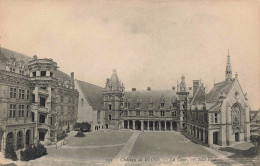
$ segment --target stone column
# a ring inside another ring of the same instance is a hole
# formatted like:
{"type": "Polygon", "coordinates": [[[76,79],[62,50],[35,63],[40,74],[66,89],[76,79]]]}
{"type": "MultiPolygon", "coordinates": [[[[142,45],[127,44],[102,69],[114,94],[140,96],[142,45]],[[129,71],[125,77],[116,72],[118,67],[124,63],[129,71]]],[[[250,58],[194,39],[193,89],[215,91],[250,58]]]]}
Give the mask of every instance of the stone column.
{"type": "Polygon", "coordinates": [[[147,121],[147,126],[148,126],[147,130],[149,131],[150,129],[150,125],[149,127],[150,121],[147,121]]]}
{"type": "Polygon", "coordinates": [[[127,129],[129,129],[129,128],[130,123],[128,119],[127,121],[127,129]]]}
{"type": "Polygon", "coordinates": [[[159,121],[159,131],[161,131],[161,121],[159,121]]]}
{"type": "Polygon", "coordinates": [[[195,127],[194,133],[194,137],[197,138],[197,128],[195,127]]]}
{"type": "Polygon", "coordinates": [[[141,124],[141,131],[144,131],[144,121],[142,119],[141,124]]]}
{"type": "Polygon", "coordinates": [[[155,121],[153,121],[153,129],[151,130],[155,131],[155,121]]]}
{"type": "Polygon", "coordinates": [[[250,141],[250,118],[249,111],[250,113],[249,108],[250,107],[246,106],[245,113],[245,120],[244,125],[245,131],[244,140],[248,142],[250,141]]]}
{"type": "Polygon", "coordinates": [[[199,128],[198,132],[199,138],[197,139],[201,140],[201,130],[199,128]]]}
{"type": "Polygon", "coordinates": [[[211,148],[213,144],[213,132],[214,131],[210,130],[208,132],[208,144],[211,148]]]}
{"type": "Polygon", "coordinates": [[[6,132],[3,132],[2,138],[1,141],[1,151],[3,152],[5,150],[6,136],[6,132]]]}
{"type": "Polygon", "coordinates": [[[27,146],[26,145],[26,131],[27,130],[23,129],[23,147],[27,146]]]}
{"type": "Polygon", "coordinates": [[[12,133],[14,133],[14,148],[16,151],[17,147],[17,131],[16,130],[12,133]]]}
{"type": "Polygon", "coordinates": [[[133,130],[135,130],[135,120],[133,120],[133,130]]]}
{"type": "Polygon", "coordinates": [[[164,124],[165,128],[165,132],[167,129],[167,124],[165,120],[165,126],[164,124]]]}
{"type": "Polygon", "coordinates": [[[170,125],[170,131],[174,130],[173,129],[172,123],[173,123],[171,120],[170,125]]]}
{"type": "Polygon", "coordinates": [[[203,142],[206,142],[206,132],[207,131],[203,130],[203,142]]]}
{"type": "Polygon", "coordinates": [[[178,122],[176,123],[177,127],[177,131],[181,130],[180,129],[180,126],[179,128],[180,124],[179,123],[181,122],[178,122]]]}

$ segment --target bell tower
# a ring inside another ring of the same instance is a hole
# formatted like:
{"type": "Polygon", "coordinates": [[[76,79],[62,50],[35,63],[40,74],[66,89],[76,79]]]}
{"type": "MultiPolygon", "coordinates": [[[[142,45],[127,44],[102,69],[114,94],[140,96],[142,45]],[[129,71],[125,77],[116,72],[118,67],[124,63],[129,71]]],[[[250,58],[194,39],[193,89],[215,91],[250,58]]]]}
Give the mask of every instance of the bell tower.
{"type": "Polygon", "coordinates": [[[228,52],[227,61],[225,75],[225,80],[228,81],[232,79],[232,69],[230,59],[229,49],[228,52]]]}

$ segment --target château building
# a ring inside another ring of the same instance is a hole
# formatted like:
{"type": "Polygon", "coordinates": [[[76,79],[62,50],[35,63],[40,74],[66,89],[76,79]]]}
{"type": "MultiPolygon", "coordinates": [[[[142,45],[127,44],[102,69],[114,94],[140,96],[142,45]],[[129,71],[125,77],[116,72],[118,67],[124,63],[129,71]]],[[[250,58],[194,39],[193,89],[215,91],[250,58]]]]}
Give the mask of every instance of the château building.
{"type": "Polygon", "coordinates": [[[16,150],[28,145],[40,141],[44,141],[44,143],[48,144],[60,137],[67,131],[71,130],[77,118],[78,97],[78,93],[75,88],[74,81],[74,72],[70,76],[57,69],[58,68],[57,63],[50,59],[39,59],[36,55],[32,58],[10,50],[2,48],[0,48],[0,115],[0,140],[1,150],[4,150],[6,144],[12,144],[16,150]]]}
{"type": "Polygon", "coordinates": [[[194,138],[210,146],[217,144],[223,146],[233,145],[236,142],[250,141],[250,125],[249,108],[247,94],[243,92],[238,80],[238,74],[233,77],[230,59],[230,55],[228,54],[224,81],[218,83],[214,83],[214,87],[207,94],[201,80],[193,80],[193,85],[190,87],[186,87],[185,78],[182,74],[180,83],[177,82],[177,87],[174,87],[170,90],[154,90],[149,87],[143,91],[137,91],[136,88],[132,88],[132,91],[125,91],[125,87],[119,79],[115,69],[110,78],[107,78],[104,88],[80,81],[78,81],[80,98],[79,106],[79,112],[78,116],[83,118],[81,121],[87,120],[93,125],[92,130],[107,129],[129,129],[145,131],[170,131],[175,130],[187,133],[190,138],[194,138]]]}

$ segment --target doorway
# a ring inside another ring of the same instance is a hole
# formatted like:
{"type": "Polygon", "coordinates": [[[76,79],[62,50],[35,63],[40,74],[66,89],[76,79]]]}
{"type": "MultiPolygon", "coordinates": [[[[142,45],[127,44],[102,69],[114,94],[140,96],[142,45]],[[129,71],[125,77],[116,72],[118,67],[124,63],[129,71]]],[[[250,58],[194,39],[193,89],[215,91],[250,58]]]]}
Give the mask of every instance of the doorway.
{"type": "Polygon", "coordinates": [[[218,132],[214,132],[213,135],[213,144],[218,144],[218,132]]]}
{"type": "Polygon", "coordinates": [[[235,142],[239,142],[239,133],[237,131],[235,134],[235,142]]]}

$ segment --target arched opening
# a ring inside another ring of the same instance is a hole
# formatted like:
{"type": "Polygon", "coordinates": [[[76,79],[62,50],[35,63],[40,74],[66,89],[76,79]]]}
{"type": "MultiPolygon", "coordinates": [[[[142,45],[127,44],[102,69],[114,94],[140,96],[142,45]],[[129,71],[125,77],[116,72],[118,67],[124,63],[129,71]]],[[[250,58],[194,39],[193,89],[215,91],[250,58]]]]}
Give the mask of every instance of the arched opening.
{"type": "Polygon", "coordinates": [[[148,130],[148,122],[146,121],[142,122],[144,123],[144,130],[148,130]]]}
{"type": "Polygon", "coordinates": [[[32,131],[28,130],[26,132],[26,145],[30,145],[31,143],[29,142],[31,142],[30,138],[31,136],[31,132],[32,131]]]}
{"type": "Polygon", "coordinates": [[[127,129],[128,127],[128,121],[126,119],[124,122],[124,128],[127,129]]]}
{"type": "Polygon", "coordinates": [[[135,120],[135,130],[141,130],[141,121],[137,120],[136,122],[135,120]]]}
{"type": "Polygon", "coordinates": [[[167,130],[165,128],[165,122],[163,121],[161,121],[161,130],[163,131],[167,130]]]}
{"type": "Polygon", "coordinates": [[[152,130],[153,130],[153,121],[149,121],[149,129],[152,130]]]}
{"type": "Polygon", "coordinates": [[[173,130],[177,130],[177,122],[172,122],[173,128],[173,130]]]}
{"type": "Polygon", "coordinates": [[[2,140],[1,142],[4,132],[2,131],[0,131],[0,151],[2,151],[1,146],[2,148],[2,140]]]}
{"type": "Polygon", "coordinates": [[[218,144],[218,132],[213,132],[213,144],[218,144]]]}
{"type": "Polygon", "coordinates": [[[24,145],[23,144],[23,135],[22,131],[19,131],[17,134],[17,149],[22,149],[24,145]]]}
{"type": "Polygon", "coordinates": [[[129,120],[129,129],[133,129],[133,121],[131,120],[129,120]]]}
{"type": "Polygon", "coordinates": [[[10,131],[7,135],[6,140],[7,147],[8,146],[11,145],[9,146],[14,146],[14,134],[11,132],[10,131]]]}
{"type": "Polygon", "coordinates": [[[155,130],[158,131],[159,129],[159,122],[157,121],[155,121],[155,130]]]}
{"type": "Polygon", "coordinates": [[[172,123],[167,121],[166,124],[166,130],[170,131],[170,124],[172,123]]]}

